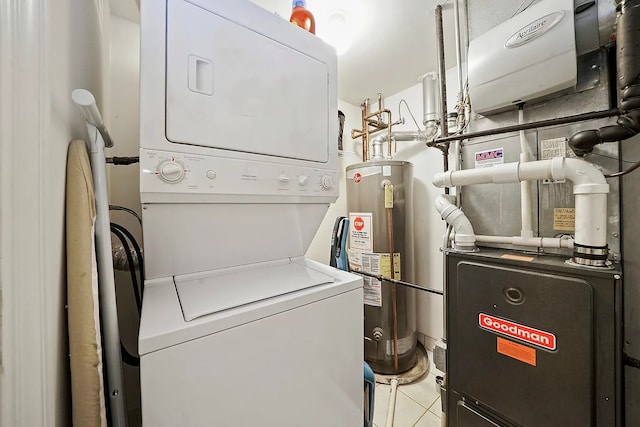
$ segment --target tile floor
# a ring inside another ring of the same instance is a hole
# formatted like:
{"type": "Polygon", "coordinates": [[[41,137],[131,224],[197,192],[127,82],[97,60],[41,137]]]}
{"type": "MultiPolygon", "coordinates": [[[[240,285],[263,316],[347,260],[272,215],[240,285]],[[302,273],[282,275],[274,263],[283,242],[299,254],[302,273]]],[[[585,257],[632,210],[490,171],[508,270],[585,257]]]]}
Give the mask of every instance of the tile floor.
{"type": "MultiPolygon", "coordinates": [[[[394,427],[441,427],[440,415],[441,411],[441,403],[435,379],[435,375],[443,375],[433,365],[431,352],[428,352],[431,365],[429,373],[416,383],[398,386],[394,423],[394,427]]],[[[374,422],[375,427],[385,427],[390,390],[390,386],[385,384],[377,384],[375,393],[374,422]]]]}

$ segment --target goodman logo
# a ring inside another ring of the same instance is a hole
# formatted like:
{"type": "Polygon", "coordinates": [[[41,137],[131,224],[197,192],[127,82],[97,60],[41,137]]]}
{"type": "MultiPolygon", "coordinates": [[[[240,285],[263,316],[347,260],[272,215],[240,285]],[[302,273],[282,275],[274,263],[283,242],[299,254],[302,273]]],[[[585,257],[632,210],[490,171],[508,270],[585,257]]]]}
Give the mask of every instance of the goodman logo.
{"type": "Polygon", "coordinates": [[[564,11],[558,11],[547,15],[534,21],[517,31],[517,32],[507,39],[505,43],[505,48],[514,48],[522,45],[541,36],[545,33],[549,31],[561,21],[564,15],[564,11]]]}
{"type": "Polygon", "coordinates": [[[556,350],[556,338],[554,334],[532,328],[509,321],[491,316],[483,313],[479,313],[479,326],[484,329],[503,335],[514,338],[539,347],[550,350],[556,350]]]}

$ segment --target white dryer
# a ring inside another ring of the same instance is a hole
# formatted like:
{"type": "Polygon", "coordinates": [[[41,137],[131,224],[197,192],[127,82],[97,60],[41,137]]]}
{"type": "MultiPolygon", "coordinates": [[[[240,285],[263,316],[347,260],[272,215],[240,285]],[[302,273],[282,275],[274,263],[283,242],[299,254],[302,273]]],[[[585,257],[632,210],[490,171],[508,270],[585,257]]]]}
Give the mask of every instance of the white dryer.
{"type": "Polygon", "coordinates": [[[141,112],[140,155],[146,277],[139,341],[141,360],[142,413],[145,426],[361,426],[363,383],[362,284],[359,277],[304,259],[304,255],[330,203],[337,199],[337,116],[336,57],[333,49],[314,36],[245,0],[143,0],[141,6],[141,112]]]}

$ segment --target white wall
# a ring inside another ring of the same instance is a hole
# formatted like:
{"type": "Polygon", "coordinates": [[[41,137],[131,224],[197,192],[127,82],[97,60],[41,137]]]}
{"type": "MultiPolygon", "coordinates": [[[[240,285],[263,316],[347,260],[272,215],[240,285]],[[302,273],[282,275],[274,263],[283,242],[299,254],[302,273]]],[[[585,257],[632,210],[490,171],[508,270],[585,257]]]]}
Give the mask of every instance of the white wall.
{"type": "Polygon", "coordinates": [[[355,163],[361,162],[361,144],[351,139],[351,129],[356,128],[361,128],[361,112],[360,107],[353,105],[339,99],[338,107],[345,115],[345,119],[343,135],[343,151],[339,156],[338,160],[339,174],[339,197],[337,201],[329,207],[327,213],[307,251],[306,256],[311,259],[329,265],[331,235],[336,217],[347,215],[346,198],[346,184],[345,175],[346,167],[355,163]]]}
{"type": "MultiPolygon", "coordinates": [[[[139,155],[139,46],[140,28],[139,24],[111,14],[111,35],[110,40],[111,54],[109,79],[112,83],[110,93],[111,101],[110,130],[114,143],[114,148],[108,151],[108,155],[129,157],[139,155]]],[[[134,354],[137,350],[137,339],[139,327],[139,318],[132,289],[132,283],[128,272],[115,271],[120,333],[121,339],[128,350],[134,354]]],[[[129,165],[108,165],[110,204],[124,206],[141,214],[141,208],[139,192],[139,164],[129,165]]],[[[123,377],[125,388],[125,398],[131,426],[140,422],[140,397],[139,368],[133,367],[123,364],[123,377]]],[[[142,245],[141,227],[135,217],[120,211],[111,211],[111,221],[123,226],[132,233],[140,245],[142,245]]]]}
{"type": "Polygon", "coordinates": [[[67,145],[72,139],[86,138],[86,129],[70,98],[71,90],[84,87],[94,93],[101,109],[107,111],[108,100],[105,76],[108,62],[109,7],[105,0],[66,0],[46,1],[24,0],[3,3],[0,30],[1,83],[0,136],[0,235],[0,284],[2,292],[2,368],[0,372],[0,426],[40,426],[69,425],[70,404],[67,337],[64,214],[67,145]]]}

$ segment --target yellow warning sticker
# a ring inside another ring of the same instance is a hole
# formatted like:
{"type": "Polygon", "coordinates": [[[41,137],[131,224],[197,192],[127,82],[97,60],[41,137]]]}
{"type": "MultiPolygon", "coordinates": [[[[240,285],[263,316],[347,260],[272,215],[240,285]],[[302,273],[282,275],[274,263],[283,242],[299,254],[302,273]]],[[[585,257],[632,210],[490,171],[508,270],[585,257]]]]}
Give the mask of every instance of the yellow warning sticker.
{"type": "Polygon", "coordinates": [[[554,208],[554,214],[553,229],[557,231],[575,231],[575,208],[554,208]]]}
{"type": "Polygon", "coordinates": [[[384,201],[385,205],[385,209],[393,208],[394,201],[393,200],[393,185],[389,184],[390,185],[385,185],[384,189],[385,199],[384,201]]]}
{"type": "MultiPolygon", "coordinates": [[[[380,254],[380,275],[381,275],[387,278],[391,278],[390,257],[388,253],[380,254]]],[[[393,279],[397,280],[401,280],[401,262],[400,253],[394,253],[394,274],[393,279]]]]}
{"type": "Polygon", "coordinates": [[[497,337],[497,352],[533,366],[537,366],[536,351],[535,349],[503,338],[497,337]]]}

